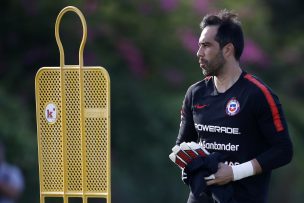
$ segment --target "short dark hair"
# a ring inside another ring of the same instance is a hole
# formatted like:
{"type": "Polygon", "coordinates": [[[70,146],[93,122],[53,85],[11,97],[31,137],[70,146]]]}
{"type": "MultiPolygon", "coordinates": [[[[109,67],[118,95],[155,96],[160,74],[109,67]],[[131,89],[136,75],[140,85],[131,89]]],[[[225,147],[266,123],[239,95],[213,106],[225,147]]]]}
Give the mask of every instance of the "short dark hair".
{"type": "Polygon", "coordinates": [[[239,60],[244,48],[244,40],[243,33],[241,25],[241,23],[238,19],[238,15],[234,13],[230,12],[226,10],[221,10],[219,13],[215,14],[209,14],[205,16],[200,24],[201,29],[203,29],[207,26],[219,26],[215,39],[219,44],[221,49],[228,43],[232,43],[235,49],[235,53],[234,55],[237,61],[238,60],[239,60]]]}

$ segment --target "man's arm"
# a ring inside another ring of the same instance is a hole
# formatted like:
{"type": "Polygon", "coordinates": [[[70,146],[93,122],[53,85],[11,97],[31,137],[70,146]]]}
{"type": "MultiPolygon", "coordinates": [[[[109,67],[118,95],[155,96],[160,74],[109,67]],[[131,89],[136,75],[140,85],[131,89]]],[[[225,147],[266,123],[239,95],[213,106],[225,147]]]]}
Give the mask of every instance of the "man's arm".
{"type": "Polygon", "coordinates": [[[207,185],[214,185],[212,184],[222,185],[226,184],[232,181],[236,181],[235,176],[241,178],[241,179],[246,177],[254,175],[259,174],[262,172],[262,169],[260,165],[256,159],[252,159],[251,161],[245,163],[247,164],[242,166],[242,164],[235,166],[240,168],[235,170],[234,171],[233,167],[223,163],[219,163],[218,167],[219,167],[217,172],[214,175],[215,179],[208,181],[207,180],[207,185]],[[250,163],[252,168],[251,170],[250,165],[250,163]]]}
{"type": "Polygon", "coordinates": [[[256,78],[248,74],[244,77],[247,79],[257,87],[259,91],[254,95],[254,99],[256,106],[256,111],[254,111],[254,115],[257,119],[257,123],[262,135],[266,142],[268,142],[269,146],[268,150],[265,151],[256,157],[256,159],[260,165],[263,171],[269,171],[287,164],[291,161],[293,154],[293,149],[291,140],[289,134],[287,124],[281,104],[277,96],[266,86],[260,81],[256,78]]]}
{"type": "Polygon", "coordinates": [[[287,164],[291,161],[293,154],[293,149],[291,140],[289,134],[287,125],[283,111],[278,99],[275,95],[273,95],[275,106],[267,109],[264,106],[264,112],[261,112],[260,117],[258,124],[261,131],[270,146],[267,150],[256,157],[257,162],[259,163],[263,171],[269,171],[277,168],[287,164]],[[272,110],[268,109],[272,108],[272,110]]]}
{"type": "Polygon", "coordinates": [[[185,142],[197,141],[197,133],[194,126],[192,111],[192,87],[194,86],[191,86],[187,91],[187,92],[184,99],[181,111],[181,118],[180,127],[176,142],[177,145],[180,145],[180,143],[185,142]]]}
{"type": "Polygon", "coordinates": [[[262,173],[262,169],[259,163],[256,159],[252,159],[254,160],[251,160],[252,166],[253,164],[254,174],[258,174],[262,173]]]}

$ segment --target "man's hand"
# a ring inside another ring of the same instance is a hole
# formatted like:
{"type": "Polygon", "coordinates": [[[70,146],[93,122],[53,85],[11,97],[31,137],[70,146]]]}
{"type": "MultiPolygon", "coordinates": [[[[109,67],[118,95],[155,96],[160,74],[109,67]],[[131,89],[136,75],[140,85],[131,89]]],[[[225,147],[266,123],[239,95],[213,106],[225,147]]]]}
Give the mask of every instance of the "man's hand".
{"type": "Polygon", "coordinates": [[[207,184],[208,185],[212,185],[214,184],[219,185],[223,185],[228,183],[232,181],[233,181],[233,172],[231,166],[227,165],[223,163],[219,163],[218,166],[218,171],[214,174],[215,178],[215,179],[206,182],[207,184]]]}

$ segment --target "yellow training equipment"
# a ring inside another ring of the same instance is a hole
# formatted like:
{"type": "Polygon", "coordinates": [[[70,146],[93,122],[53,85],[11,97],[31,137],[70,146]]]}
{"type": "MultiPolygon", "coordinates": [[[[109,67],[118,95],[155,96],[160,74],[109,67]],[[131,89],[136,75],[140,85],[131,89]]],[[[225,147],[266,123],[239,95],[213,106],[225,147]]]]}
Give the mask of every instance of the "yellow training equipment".
{"type": "Polygon", "coordinates": [[[87,67],[83,66],[83,51],[87,35],[87,28],[85,19],[81,11],[74,7],[70,6],[63,9],[59,14],[56,21],[55,30],[55,35],[60,53],[60,67],[46,67],[39,69],[36,75],[35,82],[37,127],[38,135],[39,174],[40,180],[40,202],[44,203],[46,198],[54,197],[58,197],[62,198],[64,203],[68,203],[69,198],[81,198],[83,203],[89,202],[90,198],[103,198],[107,200],[107,203],[111,203],[110,166],[110,80],[107,71],[102,67],[87,67]],[[83,28],[83,35],[79,51],[79,65],[64,65],[64,52],[59,35],[59,27],[62,16],[69,11],[75,12],[80,17],[83,28]]]}

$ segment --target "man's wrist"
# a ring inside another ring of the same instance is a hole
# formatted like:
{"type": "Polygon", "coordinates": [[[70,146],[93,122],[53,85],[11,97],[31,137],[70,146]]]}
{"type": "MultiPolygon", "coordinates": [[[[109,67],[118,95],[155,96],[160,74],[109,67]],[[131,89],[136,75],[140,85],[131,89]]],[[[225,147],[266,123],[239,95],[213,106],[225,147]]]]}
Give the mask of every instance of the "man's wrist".
{"type": "Polygon", "coordinates": [[[237,165],[232,166],[233,176],[233,180],[236,181],[250,176],[254,175],[254,169],[251,161],[250,161],[237,165]]]}

